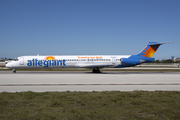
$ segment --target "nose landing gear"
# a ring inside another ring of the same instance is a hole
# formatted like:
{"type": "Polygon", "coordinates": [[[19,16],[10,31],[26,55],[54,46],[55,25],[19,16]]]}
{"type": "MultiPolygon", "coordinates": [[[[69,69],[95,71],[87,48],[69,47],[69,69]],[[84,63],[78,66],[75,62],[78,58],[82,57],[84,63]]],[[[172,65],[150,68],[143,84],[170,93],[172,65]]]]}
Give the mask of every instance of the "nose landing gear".
{"type": "Polygon", "coordinates": [[[13,69],[13,73],[16,73],[16,69],[13,69]]]}

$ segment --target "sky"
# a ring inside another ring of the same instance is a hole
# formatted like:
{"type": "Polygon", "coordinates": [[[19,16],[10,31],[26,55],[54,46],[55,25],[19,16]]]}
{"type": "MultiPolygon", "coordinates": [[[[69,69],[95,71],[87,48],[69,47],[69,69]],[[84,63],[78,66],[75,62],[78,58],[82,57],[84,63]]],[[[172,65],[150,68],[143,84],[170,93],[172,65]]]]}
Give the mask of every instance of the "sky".
{"type": "Polygon", "coordinates": [[[174,41],[174,43],[162,45],[156,52],[153,57],[160,60],[163,59],[170,59],[171,56],[180,57],[180,1],[178,0],[0,0],[0,57],[15,58],[19,56],[30,55],[108,55],[134,55],[140,53],[149,42],[163,42],[174,41]]]}

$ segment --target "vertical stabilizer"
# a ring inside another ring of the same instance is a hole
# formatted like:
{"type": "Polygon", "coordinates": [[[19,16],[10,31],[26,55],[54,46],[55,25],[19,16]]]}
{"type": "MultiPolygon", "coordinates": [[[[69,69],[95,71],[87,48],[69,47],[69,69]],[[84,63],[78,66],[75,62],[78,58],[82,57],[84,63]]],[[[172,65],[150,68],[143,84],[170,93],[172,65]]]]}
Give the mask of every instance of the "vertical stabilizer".
{"type": "MultiPolygon", "coordinates": [[[[138,55],[146,57],[152,57],[159,47],[160,45],[165,44],[167,44],[165,43],[151,42],[149,42],[147,46],[143,49],[141,53],[137,54],[138,55]]],[[[173,42],[168,42],[168,43],[172,43],[173,42]]]]}

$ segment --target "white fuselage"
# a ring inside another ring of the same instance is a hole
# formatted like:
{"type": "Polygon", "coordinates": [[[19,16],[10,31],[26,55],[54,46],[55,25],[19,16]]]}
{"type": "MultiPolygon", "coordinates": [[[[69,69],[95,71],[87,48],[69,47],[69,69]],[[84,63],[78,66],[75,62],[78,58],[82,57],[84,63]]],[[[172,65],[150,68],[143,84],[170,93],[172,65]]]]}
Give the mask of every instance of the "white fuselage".
{"type": "Polygon", "coordinates": [[[6,66],[7,68],[18,69],[35,69],[40,68],[38,69],[47,68],[99,68],[112,67],[116,67],[119,65],[121,65],[121,63],[120,59],[123,58],[127,58],[131,56],[129,55],[122,55],[124,56],[116,55],[95,55],[81,55],[77,56],[24,56],[18,57],[16,61],[12,61],[7,63],[6,66]]]}

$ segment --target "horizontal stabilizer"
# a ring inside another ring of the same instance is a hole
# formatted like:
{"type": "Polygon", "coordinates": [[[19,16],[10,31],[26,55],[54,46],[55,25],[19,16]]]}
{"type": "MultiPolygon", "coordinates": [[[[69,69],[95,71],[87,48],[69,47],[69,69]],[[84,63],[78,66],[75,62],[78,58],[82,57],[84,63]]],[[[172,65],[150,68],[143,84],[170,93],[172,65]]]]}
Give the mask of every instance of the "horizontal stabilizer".
{"type": "Polygon", "coordinates": [[[170,42],[158,43],[149,43],[149,45],[159,45],[166,44],[175,43],[172,41],[170,42]]]}

